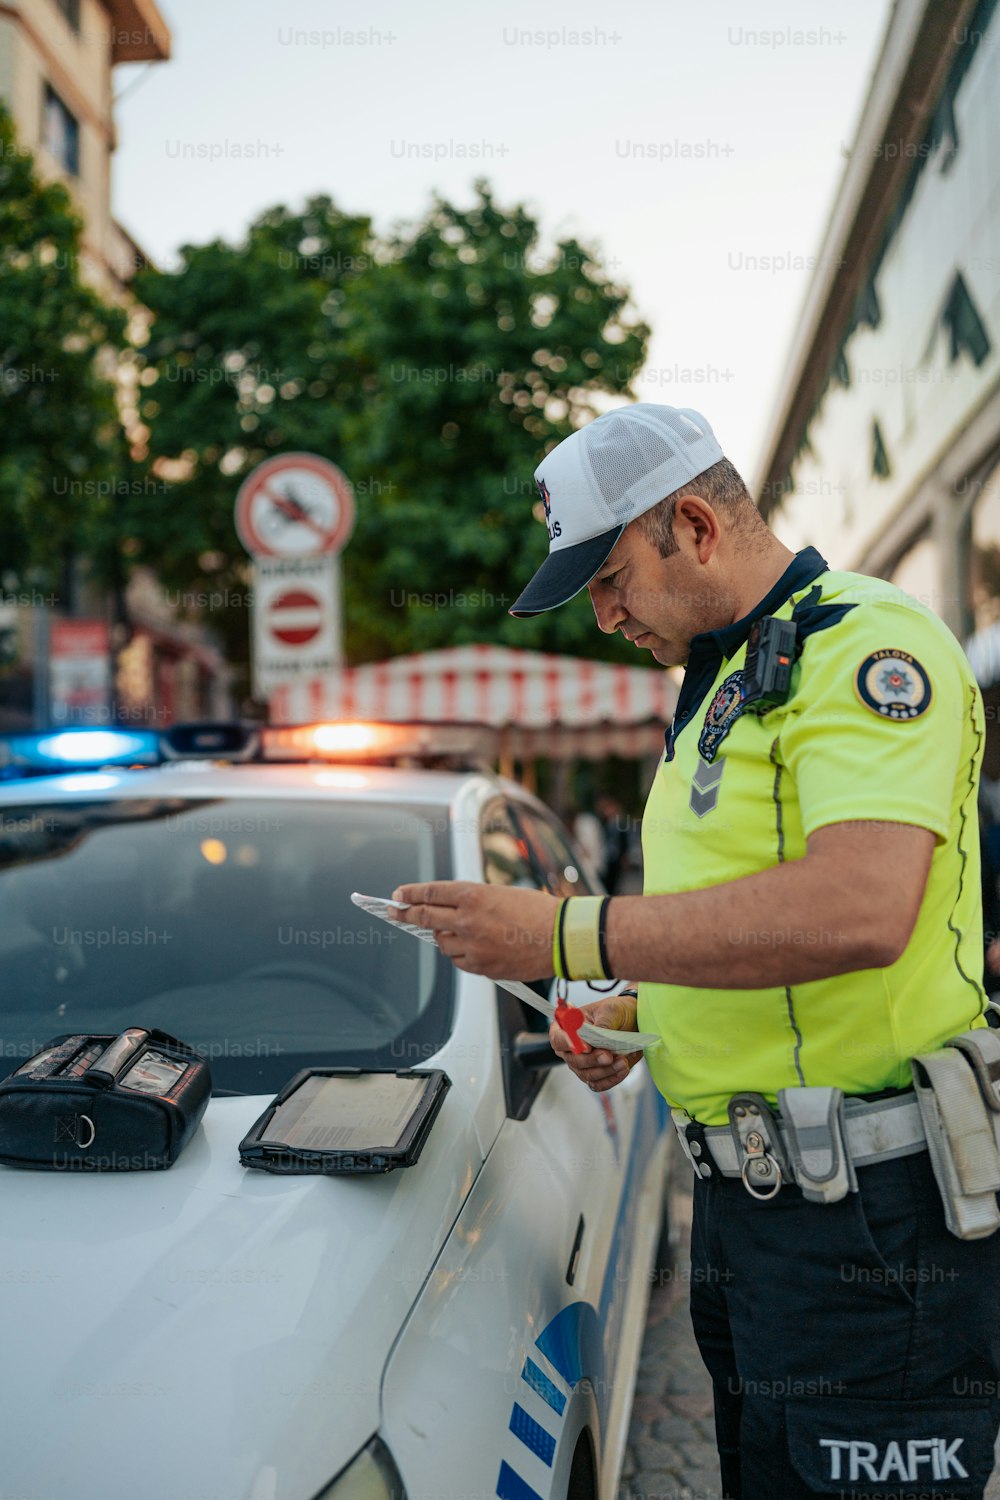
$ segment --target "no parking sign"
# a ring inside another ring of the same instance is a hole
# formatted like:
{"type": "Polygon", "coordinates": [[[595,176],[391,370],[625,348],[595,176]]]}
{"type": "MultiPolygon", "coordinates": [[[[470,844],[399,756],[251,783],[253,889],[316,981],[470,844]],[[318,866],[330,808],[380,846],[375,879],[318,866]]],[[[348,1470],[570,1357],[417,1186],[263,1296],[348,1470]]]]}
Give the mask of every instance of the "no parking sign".
{"type": "Polygon", "coordinates": [[[353,530],[355,511],[353,494],[349,481],[338,467],[317,455],[295,452],[277,456],[258,465],[242,483],[235,502],[235,525],[242,544],[255,557],[305,558],[325,554],[336,555],[344,548],[353,530]]]}

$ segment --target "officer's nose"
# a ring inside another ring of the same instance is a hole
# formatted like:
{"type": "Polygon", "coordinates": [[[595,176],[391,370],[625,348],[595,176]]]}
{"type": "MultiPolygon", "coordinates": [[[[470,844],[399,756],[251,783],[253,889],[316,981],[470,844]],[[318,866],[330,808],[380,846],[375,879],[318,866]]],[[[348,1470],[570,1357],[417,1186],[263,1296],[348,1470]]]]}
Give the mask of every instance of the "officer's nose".
{"type": "Polygon", "coordinates": [[[612,590],[599,583],[588,584],[588,590],[599,628],[605,633],[614,633],[628,618],[627,612],[613,594],[612,590]]]}

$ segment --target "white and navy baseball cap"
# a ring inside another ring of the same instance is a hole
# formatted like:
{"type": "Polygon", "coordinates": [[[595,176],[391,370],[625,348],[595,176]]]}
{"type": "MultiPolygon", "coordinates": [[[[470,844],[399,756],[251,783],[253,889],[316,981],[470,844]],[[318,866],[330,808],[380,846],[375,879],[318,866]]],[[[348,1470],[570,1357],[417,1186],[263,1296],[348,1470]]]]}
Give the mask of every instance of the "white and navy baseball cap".
{"type": "Polygon", "coordinates": [[[609,411],[560,442],[535,469],[534,478],[542,498],[549,537],[549,555],[509,611],[514,616],[536,615],[568,602],[587,585],[608,558],[629,523],[725,457],[709,424],[697,411],[649,403],[639,403],[609,411]]]}

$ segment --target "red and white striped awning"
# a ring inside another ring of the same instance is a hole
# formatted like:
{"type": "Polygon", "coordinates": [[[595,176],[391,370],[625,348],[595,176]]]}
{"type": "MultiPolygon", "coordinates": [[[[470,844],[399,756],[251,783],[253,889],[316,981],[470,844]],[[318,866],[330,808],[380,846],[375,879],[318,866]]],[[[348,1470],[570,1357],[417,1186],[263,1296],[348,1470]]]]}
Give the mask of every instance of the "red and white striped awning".
{"type": "Polygon", "coordinates": [[[270,718],[273,723],[299,723],[320,720],[356,720],[460,722],[523,730],[582,729],[600,726],[665,726],[672,717],[679,690],[675,673],[488,645],[472,645],[407,656],[340,670],[314,679],[281,685],[270,698],[270,718]]]}

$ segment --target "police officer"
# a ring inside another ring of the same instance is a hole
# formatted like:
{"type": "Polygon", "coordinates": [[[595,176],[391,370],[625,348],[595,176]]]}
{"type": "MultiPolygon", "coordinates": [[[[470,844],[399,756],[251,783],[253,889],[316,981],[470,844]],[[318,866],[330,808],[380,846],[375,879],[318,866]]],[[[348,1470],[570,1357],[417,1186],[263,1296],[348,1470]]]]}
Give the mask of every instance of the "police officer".
{"type": "MultiPolygon", "coordinates": [[[[561,605],[587,586],[600,629],[622,634],[664,666],[685,665],[684,684],[643,818],[644,895],[601,900],[455,882],[400,887],[409,920],[438,930],[440,947],[461,968],[499,978],[632,976],[639,995],[589,1007],[593,1019],[661,1037],[644,1055],[695,1172],[691,1316],[712,1379],[723,1486],[731,1500],[793,1500],[809,1496],[980,1496],[990,1473],[1000,1410],[1000,1233],[972,1241],[951,1234],[912,1084],[910,1058],[939,1052],[958,1032],[986,1025],[976,797],[984,734],[982,700],[958,642],[931,612],[887,582],[832,569],[811,546],[794,555],[773,536],[704,418],[694,411],[641,403],[606,414],[557,445],[535,470],[549,529],[550,553],[511,611],[530,615],[561,605]]],[[[556,1026],[552,1045],[593,1091],[612,1088],[643,1055],[575,1054],[556,1026]]]]}

